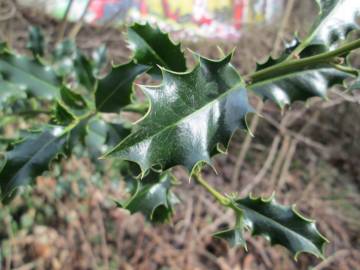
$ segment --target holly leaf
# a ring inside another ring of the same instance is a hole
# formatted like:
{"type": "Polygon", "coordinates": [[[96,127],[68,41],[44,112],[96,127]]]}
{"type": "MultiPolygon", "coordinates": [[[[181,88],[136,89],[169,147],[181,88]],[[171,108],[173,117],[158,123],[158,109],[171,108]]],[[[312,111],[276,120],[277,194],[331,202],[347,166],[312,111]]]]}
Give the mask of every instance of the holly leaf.
{"type": "Polygon", "coordinates": [[[144,92],[150,100],[150,108],[146,116],[132,133],[105,155],[117,157],[137,163],[140,167],[143,175],[150,168],[154,166],[166,169],[176,165],[182,165],[190,170],[204,162],[211,165],[211,156],[224,150],[227,146],[232,133],[238,128],[247,129],[245,118],[246,114],[254,111],[248,102],[247,92],[238,74],[230,62],[232,53],[220,60],[212,60],[199,57],[200,63],[192,71],[184,73],[177,73],[163,69],[163,80],[160,86],[141,86],[144,92]]]}
{"type": "Polygon", "coordinates": [[[78,82],[91,92],[93,92],[93,91],[95,87],[95,80],[93,67],[91,63],[87,57],[78,50],[77,49],[73,62],[73,66],[78,82]]]}
{"type": "Polygon", "coordinates": [[[34,56],[35,57],[44,55],[44,36],[40,28],[35,26],[30,26],[29,28],[28,35],[28,39],[27,48],[30,49],[34,56]]]}
{"type": "Polygon", "coordinates": [[[49,163],[61,153],[66,140],[66,134],[62,127],[57,126],[46,129],[40,133],[34,133],[30,135],[24,140],[13,147],[13,149],[5,153],[5,160],[0,172],[0,182],[1,200],[5,203],[9,202],[13,197],[19,187],[31,184],[35,177],[41,174],[48,169],[49,163]]]}
{"type": "Polygon", "coordinates": [[[243,229],[241,228],[234,228],[230,229],[227,229],[222,231],[216,232],[217,233],[213,234],[213,237],[225,240],[227,242],[228,242],[231,247],[236,247],[241,246],[246,247],[246,243],[243,234],[243,229]]]}
{"type": "Polygon", "coordinates": [[[79,94],[71,90],[65,86],[62,86],[60,90],[60,100],[64,107],[66,107],[70,113],[77,116],[82,115],[88,110],[88,107],[86,102],[84,98],[79,94]]]}
{"type": "Polygon", "coordinates": [[[296,261],[300,253],[309,253],[319,257],[323,258],[323,249],[328,240],[320,234],[315,225],[314,221],[305,218],[295,210],[295,206],[289,207],[278,204],[275,200],[273,196],[267,199],[248,196],[243,199],[237,199],[232,202],[235,209],[238,209],[243,215],[245,225],[251,229],[253,235],[260,235],[266,237],[270,241],[272,245],[278,244],[285,247],[294,254],[296,261]]]}
{"type": "Polygon", "coordinates": [[[51,67],[43,65],[38,59],[29,59],[23,56],[13,54],[7,49],[0,51],[0,74],[4,81],[12,83],[16,85],[21,89],[32,95],[46,99],[53,99],[58,97],[61,80],[54,72],[51,67]]]}
{"type": "Polygon", "coordinates": [[[169,190],[173,185],[174,177],[169,173],[158,174],[152,171],[142,180],[131,178],[126,181],[130,181],[131,193],[131,197],[127,200],[123,202],[116,202],[117,206],[128,210],[132,214],[138,212],[140,212],[149,220],[156,223],[162,223],[169,220],[173,212],[173,205],[175,202],[175,195],[169,190]]]}
{"type": "Polygon", "coordinates": [[[360,15],[360,1],[348,0],[315,0],[319,6],[319,14],[307,38],[303,41],[302,48],[307,48],[307,51],[320,52],[335,49],[341,41],[345,40],[350,31],[360,28],[360,25],[358,20],[360,15]]]}
{"type": "Polygon", "coordinates": [[[99,112],[118,112],[125,106],[131,103],[131,95],[133,91],[133,82],[136,78],[138,76],[146,71],[149,67],[144,65],[136,64],[132,61],[122,65],[117,66],[113,66],[111,72],[104,78],[98,81],[98,84],[96,89],[95,96],[96,107],[99,112]]]}
{"type": "Polygon", "coordinates": [[[67,126],[74,122],[75,118],[74,114],[73,114],[66,108],[61,103],[57,102],[54,109],[53,110],[51,122],[57,125],[67,126]]]}
{"type": "Polygon", "coordinates": [[[180,44],[174,44],[169,38],[168,34],[164,33],[158,28],[154,28],[147,24],[144,25],[140,24],[135,24],[128,28],[128,41],[130,49],[133,51],[133,60],[137,63],[153,67],[147,72],[151,75],[157,77],[161,75],[161,70],[157,65],[173,71],[182,72],[186,71],[186,61],[183,53],[180,44]]]}

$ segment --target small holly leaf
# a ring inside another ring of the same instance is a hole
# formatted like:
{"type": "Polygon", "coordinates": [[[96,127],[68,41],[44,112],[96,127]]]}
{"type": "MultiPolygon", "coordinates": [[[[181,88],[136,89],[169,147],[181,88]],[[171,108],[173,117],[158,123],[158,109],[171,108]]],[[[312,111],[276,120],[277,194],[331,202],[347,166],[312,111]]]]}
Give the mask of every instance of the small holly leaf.
{"type": "Polygon", "coordinates": [[[14,84],[4,81],[0,79],[0,110],[2,110],[5,106],[10,104],[15,101],[27,98],[26,93],[17,86],[14,84]]]}
{"type": "Polygon", "coordinates": [[[75,118],[75,116],[71,113],[69,112],[67,108],[65,108],[62,104],[58,102],[58,104],[57,102],[53,111],[51,122],[55,124],[65,126],[69,125],[74,122],[75,118]]]}
{"type": "Polygon", "coordinates": [[[161,72],[157,65],[173,71],[182,72],[186,71],[186,61],[183,53],[180,44],[174,44],[169,38],[168,34],[164,33],[158,28],[154,28],[147,24],[144,25],[140,24],[135,24],[128,28],[128,38],[129,48],[134,52],[133,58],[136,63],[151,66],[153,67],[147,72],[156,77],[160,76],[161,72]]]}
{"type": "Polygon", "coordinates": [[[233,206],[239,209],[243,214],[245,225],[251,229],[253,235],[259,235],[264,236],[270,241],[272,245],[278,244],[285,247],[294,254],[296,260],[299,255],[304,252],[323,258],[323,253],[324,245],[329,241],[320,234],[315,225],[314,221],[305,218],[296,211],[294,206],[290,207],[283,206],[279,204],[271,196],[269,199],[257,198],[249,196],[243,199],[237,199],[233,201],[233,206]]]}
{"type": "Polygon", "coordinates": [[[191,72],[177,73],[163,69],[163,80],[160,86],[143,86],[142,89],[150,100],[150,108],[146,116],[139,124],[131,134],[105,155],[117,157],[137,163],[140,167],[143,173],[153,166],[159,167],[164,170],[176,165],[182,165],[190,170],[204,162],[211,164],[211,156],[224,150],[227,146],[232,133],[238,128],[247,129],[245,118],[246,114],[253,111],[248,102],[247,92],[237,72],[230,63],[232,53],[220,60],[212,60],[199,57],[200,63],[191,72]]]}
{"type": "Polygon", "coordinates": [[[58,97],[61,80],[49,66],[45,66],[37,59],[33,59],[31,60],[23,56],[11,54],[8,49],[4,49],[0,54],[0,74],[4,81],[7,81],[16,85],[21,89],[32,95],[46,99],[53,99],[58,97]]]}
{"type": "Polygon", "coordinates": [[[234,227],[235,228],[232,228],[220,231],[213,234],[213,237],[217,238],[222,239],[228,242],[231,247],[236,247],[241,246],[247,249],[246,241],[244,237],[244,232],[243,215],[242,211],[238,210],[235,212],[236,218],[236,223],[234,227]]]}
{"type": "Polygon", "coordinates": [[[71,90],[65,86],[62,86],[60,90],[60,100],[64,107],[65,107],[73,114],[77,116],[82,115],[88,110],[88,107],[86,102],[83,97],[79,94],[71,90]]]}
{"type": "Polygon", "coordinates": [[[62,127],[57,126],[55,127],[50,127],[39,133],[34,133],[30,135],[23,141],[15,145],[12,150],[5,153],[5,159],[3,167],[0,170],[0,180],[1,200],[5,203],[9,202],[19,187],[31,184],[35,177],[40,175],[49,168],[49,163],[61,153],[66,140],[66,134],[62,127]]]}
{"type": "Polygon", "coordinates": [[[136,64],[132,61],[122,65],[117,66],[113,66],[111,72],[104,78],[98,81],[97,90],[96,88],[95,97],[96,107],[99,112],[118,112],[125,106],[131,103],[131,95],[133,91],[133,82],[136,78],[138,76],[146,71],[149,67],[147,66],[136,64]]]}
{"type": "Polygon", "coordinates": [[[360,25],[358,20],[360,15],[360,1],[348,0],[316,0],[320,8],[319,14],[307,38],[303,42],[301,46],[309,51],[317,52],[331,50],[336,48],[340,42],[345,40],[349,32],[355,29],[360,29],[360,25]]]}
{"type": "Polygon", "coordinates": [[[93,67],[91,63],[87,57],[78,50],[77,50],[75,54],[75,57],[73,61],[73,65],[76,76],[79,83],[84,86],[91,92],[93,92],[95,87],[95,79],[94,74],[93,67]]]}
{"type": "Polygon", "coordinates": [[[28,39],[27,48],[30,49],[34,56],[35,57],[40,56],[44,56],[44,36],[40,28],[35,26],[30,26],[29,28],[28,35],[28,39]]]}
{"type": "Polygon", "coordinates": [[[224,231],[215,232],[217,233],[213,234],[213,237],[217,238],[222,239],[228,242],[231,247],[236,247],[241,246],[246,247],[246,242],[244,238],[243,232],[243,228],[236,228],[235,226],[235,228],[223,230],[224,231]]]}
{"type": "Polygon", "coordinates": [[[156,223],[162,223],[168,221],[173,213],[173,207],[175,195],[170,190],[173,184],[174,178],[170,173],[159,174],[152,171],[142,180],[131,178],[127,180],[131,182],[131,196],[126,202],[116,202],[118,207],[120,207],[129,210],[131,214],[138,212],[140,212],[150,221],[156,223]]]}

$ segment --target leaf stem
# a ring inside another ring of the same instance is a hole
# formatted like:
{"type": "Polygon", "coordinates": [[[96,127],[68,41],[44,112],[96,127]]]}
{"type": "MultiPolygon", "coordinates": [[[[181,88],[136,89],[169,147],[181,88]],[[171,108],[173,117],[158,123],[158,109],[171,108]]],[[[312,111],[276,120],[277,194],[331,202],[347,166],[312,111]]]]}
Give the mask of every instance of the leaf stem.
{"type": "Polygon", "coordinates": [[[205,179],[203,179],[200,173],[198,173],[193,176],[197,183],[198,183],[203,187],[211,194],[212,194],[215,199],[222,205],[228,207],[229,207],[231,203],[230,199],[223,195],[209,184],[208,183],[205,179]]]}
{"type": "Polygon", "coordinates": [[[350,67],[337,64],[331,64],[331,66],[332,66],[336,69],[353,75],[358,76],[360,72],[355,69],[350,67]]]}
{"type": "Polygon", "coordinates": [[[281,63],[259,71],[253,73],[247,76],[247,82],[248,80],[250,85],[258,82],[272,77],[282,72],[287,73],[293,70],[298,70],[317,64],[325,63],[329,63],[335,57],[342,56],[347,53],[360,47],[360,39],[358,39],[345,45],[339,48],[332,51],[319,54],[314,56],[308,57],[301,59],[297,59],[281,63]]]}

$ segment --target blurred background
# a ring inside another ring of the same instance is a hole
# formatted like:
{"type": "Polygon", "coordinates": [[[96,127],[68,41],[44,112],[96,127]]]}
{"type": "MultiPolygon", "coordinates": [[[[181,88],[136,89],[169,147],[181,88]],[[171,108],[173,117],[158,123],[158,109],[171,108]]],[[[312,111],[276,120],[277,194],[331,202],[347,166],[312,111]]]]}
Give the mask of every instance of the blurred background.
{"type": "MultiPolygon", "coordinates": [[[[80,155],[53,166],[51,171],[38,178],[36,187],[30,192],[18,197],[9,207],[0,206],[0,270],[52,269],[196,270],[209,269],[219,270],[322,269],[360,269],[360,124],[360,93],[344,93],[340,87],[332,89],[329,100],[314,98],[306,103],[296,103],[283,114],[273,103],[264,103],[251,95],[251,103],[263,117],[253,116],[249,121],[254,138],[240,132],[236,133],[229,148],[229,155],[216,157],[215,162],[219,175],[206,171],[206,179],[224,192],[238,191],[242,195],[252,192],[257,195],[270,195],[275,190],[279,202],[287,204],[295,203],[302,213],[317,220],[319,229],[331,241],[326,250],[327,258],[323,261],[302,254],[296,262],[282,246],[271,247],[265,239],[248,237],[248,253],[241,248],[232,249],[225,243],[210,236],[216,230],[232,223],[232,213],[223,209],[204,191],[188,180],[186,173],[179,167],[175,172],[181,182],[174,190],[180,200],[170,224],[151,225],[139,214],[132,215],[115,207],[111,198],[126,198],[125,186],[107,162],[100,168],[88,158],[83,149],[78,149],[80,155]]],[[[243,75],[253,71],[257,62],[264,62],[268,55],[278,56],[286,41],[290,41],[296,31],[301,38],[308,30],[318,10],[314,0],[274,0],[89,0],[0,0],[0,39],[19,52],[29,54],[26,46],[29,25],[39,26],[43,31],[51,47],[64,38],[72,38],[89,56],[102,45],[107,45],[109,58],[116,64],[127,62],[131,54],[126,45],[124,34],[125,25],[135,21],[148,21],[170,32],[174,39],[183,42],[183,47],[192,49],[208,57],[218,57],[216,45],[227,51],[236,48],[233,63],[243,75]]],[[[27,124],[20,121],[13,129],[18,129],[27,124]]]]}

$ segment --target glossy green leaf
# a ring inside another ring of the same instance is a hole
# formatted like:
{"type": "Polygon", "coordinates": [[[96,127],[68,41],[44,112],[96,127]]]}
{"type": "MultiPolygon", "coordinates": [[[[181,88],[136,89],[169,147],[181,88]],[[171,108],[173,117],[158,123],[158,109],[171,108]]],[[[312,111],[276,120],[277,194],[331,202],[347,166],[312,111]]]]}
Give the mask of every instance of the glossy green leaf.
{"type": "Polygon", "coordinates": [[[334,49],[341,41],[345,40],[348,33],[353,30],[360,28],[359,20],[360,14],[360,1],[348,0],[316,0],[319,6],[320,12],[307,38],[303,42],[303,47],[308,47],[307,51],[311,50],[316,52],[334,49]]]}
{"type": "Polygon", "coordinates": [[[73,66],[78,82],[85,87],[88,91],[93,92],[95,88],[95,80],[93,67],[89,59],[83,54],[79,51],[77,49],[73,62],[73,66]]]}
{"type": "Polygon", "coordinates": [[[29,29],[28,35],[28,39],[27,48],[30,49],[34,56],[43,56],[44,54],[44,36],[40,28],[35,26],[30,26],[29,29]]]}
{"type": "Polygon", "coordinates": [[[141,180],[131,178],[126,181],[131,181],[131,197],[124,202],[116,202],[119,207],[129,210],[132,214],[140,211],[148,220],[158,223],[162,223],[169,220],[173,212],[173,207],[175,195],[171,192],[170,188],[172,187],[174,179],[172,175],[168,173],[159,174],[151,171],[145,178],[141,180]]]}
{"type": "Polygon", "coordinates": [[[104,78],[98,81],[98,85],[95,93],[95,97],[96,107],[99,112],[118,112],[125,106],[131,103],[131,95],[133,91],[133,83],[137,76],[145,72],[149,68],[147,66],[136,64],[132,61],[131,62],[118,66],[114,66],[109,74],[104,78]]]}
{"type": "Polygon", "coordinates": [[[134,52],[133,58],[136,63],[152,66],[148,73],[155,76],[161,75],[161,72],[157,65],[173,71],[182,72],[186,71],[186,61],[183,53],[180,44],[174,44],[169,38],[168,34],[164,33],[158,28],[154,28],[147,24],[144,25],[140,24],[135,24],[128,28],[128,41],[130,49],[134,52]]]}
{"type": "Polygon", "coordinates": [[[288,207],[278,204],[272,196],[268,199],[254,198],[250,196],[243,199],[237,199],[233,202],[234,206],[240,210],[244,216],[244,221],[247,227],[251,229],[253,235],[260,235],[265,237],[270,241],[272,245],[278,244],[284,246],[295,255],[295,259],[297,259],[298,255],[304,252],[309,253],[322,258],[324,246],[327,242],[327,239],[320,234],[315,225],[314,221],[305,218],[298,213],[294,207],[288,207]]]}
{"type": "Polygon", "coordinates": [[[66,140],[66,137],[63,128],[59,127],[52,127],[40,133],[35,133],[29,136],[23,141],[15,145],[12,150],[5,153],[5,160],[3,166],[0,171],[0,180],[1,200],[5,203],[11,200],[16,189],[22,186],[25,186],[31,184],[35,177],[40,175],[49,168],[49,163],[61,153],[66,140]]]}
{"type": "Polygon", "coordinates": [[[84,98],[79,94],[71,90],[65,86],[62,86],[60,90],[60,97],[61,102],[69,111],[70,112],[78,116],[83,114],[88,110],[88,106],[84,98]]]}
{"type": "Polygon", "coordinates": [[[66,108],[60,103],[57,103],[55,106],[54,111],[53,109],[52,119],[51,119],[54,124],[65,126],[69,125],[74,122],[75,118],[75,116],[66,108]]]}
{"type": "Polygon", "coordinates": [[[151,103],[149,111],[146,116],[132,133],[106,155],[116,157],[135,162],[141,167],[143,173],[152,167],[160,167],[164,170],[176,165],[182,165],[191,170],[197,165],[203,162],[211,164],[211,156],[222,151],[226,147],[233,132],[238,128],[246,129],[246,114],[253,111],[248,102],[247,92],[243,85],[237,72],[230,63],[231,54],[220,60],[211,60],[200,57],[200,63],[193,71],[185,73],[176,73],[163,69],[163,80],[160,86],[143,86],[142,89],[149,98],[151,103]]]}
{"type": "Polygon", "coordinates": [[[0,52],[0,74],[4,80],[14,84],[31,95],[47,99],[52,99],[59,96],[59,88],[61,84],[61,80],[49,66],[45,66],[37,59],[32,60],[20,55],[15,55],[11,53],[6,49],[0,52]]]}

